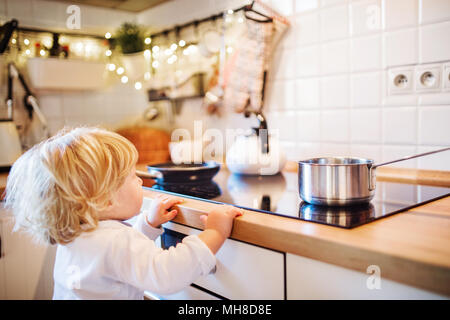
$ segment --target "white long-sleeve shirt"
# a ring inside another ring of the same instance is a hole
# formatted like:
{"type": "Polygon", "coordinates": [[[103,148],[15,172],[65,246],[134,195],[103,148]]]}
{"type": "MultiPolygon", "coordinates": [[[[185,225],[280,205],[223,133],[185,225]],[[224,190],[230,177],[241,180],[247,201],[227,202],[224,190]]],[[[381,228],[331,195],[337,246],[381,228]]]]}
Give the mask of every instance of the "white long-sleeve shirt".
{"type": "Polygon", "coordinates": [[[196,280],[199,276],[208,274],[215,265],[216,261],[214,255],[206,245],[195,235],[185,237],[181,243],[166,250],[157,247],[154,240],[163,233],[163,228],[156,229],[148,225],[145,221],[144,215],[140,214],[132,228],[119,221],[112,220],[100,221],[97,229],[91,232],[85,232],[67,245],[58,245],[54,270],[54,292],[53,299],[143,299],[144,290],[161,294],[170,294],[181,290],[196,280]]]}

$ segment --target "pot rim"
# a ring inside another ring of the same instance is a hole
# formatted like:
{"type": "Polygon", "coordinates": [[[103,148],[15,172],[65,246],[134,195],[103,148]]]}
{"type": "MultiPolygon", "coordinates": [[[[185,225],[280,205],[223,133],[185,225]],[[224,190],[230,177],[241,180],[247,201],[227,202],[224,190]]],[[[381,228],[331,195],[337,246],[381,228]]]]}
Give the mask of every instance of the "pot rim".
{"type": "Polygon", "coordinates": [[[365,158],[349,157],[319,157],[303,160],[298,161],[298,165],[323,166],[351,166],[370,165],[374,165],[374,160],[365,158]],[[342,163],[329,163],[337,160],[344,162],[342,163]],[[325,163],[320,163],[321,161],[325,161],[325,163]]]}

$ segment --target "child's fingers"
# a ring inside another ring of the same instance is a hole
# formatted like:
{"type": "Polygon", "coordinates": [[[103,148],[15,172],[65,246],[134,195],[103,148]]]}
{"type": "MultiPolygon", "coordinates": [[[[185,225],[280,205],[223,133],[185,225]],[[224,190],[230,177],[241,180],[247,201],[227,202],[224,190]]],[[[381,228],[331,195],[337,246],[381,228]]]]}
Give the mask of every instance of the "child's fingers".
{"type": "Polygon", "coordinates": [[[200,219],[204,225],[206,225],[207,217],[206,215],[202,215],[201,214],[200,219]]]}
{"type": "Polygon", "coordinates": [[[242,209],[230,206],[228,206],[226,212],[234,216],[235,217],[241,216],[243,215],[243,211],[242,209]]]}
{"type": "Polygon", "coordinates": [[[167,217],[170,221],[171,220],[178,214],[178,211],[174,209],[175,210],[170,210],[172,211],[168,212],[167,217]]]}
{"type": "Polygon", "coordinates": [[[173,197],[163,201],[164,208],[165,207],[167,209],[171,208],[174,205],[182,203],[184,201],[180,198],[177,198],[173,197]]]}

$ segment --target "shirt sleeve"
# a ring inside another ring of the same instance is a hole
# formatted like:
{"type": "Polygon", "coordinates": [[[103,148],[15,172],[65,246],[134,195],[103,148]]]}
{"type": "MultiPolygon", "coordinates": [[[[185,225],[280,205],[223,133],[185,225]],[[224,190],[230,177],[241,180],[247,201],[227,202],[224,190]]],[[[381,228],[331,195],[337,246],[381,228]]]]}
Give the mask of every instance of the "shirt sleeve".
{"type": "Polygon", "coordinates": [[[145,210],[144,212],[139,214],[134,224],[133,223],[133,228],[139,231],[148,237],[149,239],[154,240],[164,232],[164,231],[161,225],[159,228],[155,228],[151,226],[147,223],[145,217],[146,217],[145,210]]]}
{"type": "Polygon", "coordinates": [[[119,237],[110,247],[110,252],[107,265],[112,276],[118,280],[131,285],[143,291],[147,290],[159,294],[169,294],[177,292],[183,289],[192,283],[200,276],[208,274],[215,265],[216,259],[214,255],[204,242],[196,235],[187,236],[175,247],[171,247],[168,249],[163,249],[156,246],[155,242],[130,227],[128,232],[123,231],[119,237]]]}

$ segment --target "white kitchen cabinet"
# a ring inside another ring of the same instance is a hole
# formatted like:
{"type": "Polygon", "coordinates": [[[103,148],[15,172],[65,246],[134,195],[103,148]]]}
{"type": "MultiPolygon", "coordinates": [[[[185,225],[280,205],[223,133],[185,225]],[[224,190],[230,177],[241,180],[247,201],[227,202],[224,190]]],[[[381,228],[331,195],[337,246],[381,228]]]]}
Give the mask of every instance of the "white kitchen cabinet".
{"type": "Polygon", "coordinates": [[[286,267],[287,299],[291,300],[308,299],[448,299],[448,297],[442,296],[435,293],[423,290],[383,278],[383,270],[381,269],[377,275],[370,269],[370,273],[363,273],[304,257],[291,254],[286,254],[286,267]],[[375,277],[379,275],[379,283],[375,277]]]}
{"type": "Polygon", "coordinates": [[[56,246],[49,246],[39,245],[33,242],[31,237],[21,232],[12,232],[14,221],[13,217],[5,210],[0,205],[0,235],[2,243],[2,255],[0,259],[0,299],[51,299],[53,291],[53,268],[56,251],[56,246]]]}
{"type": "MultiPolygon", "coordinates": [[[[244,299],[248,300],[257,299],[284,299],[284,254],[279,252],[237,241],[228,238],[216,255],[217,262],[215,272],[203,277],[199,278],[194,284],[224,298],[235,300],[236,299],[244,299]]],[[[185,235],[199,234],[202,231],[174,223],[168,222],[163,227],[185,235]]]]}

